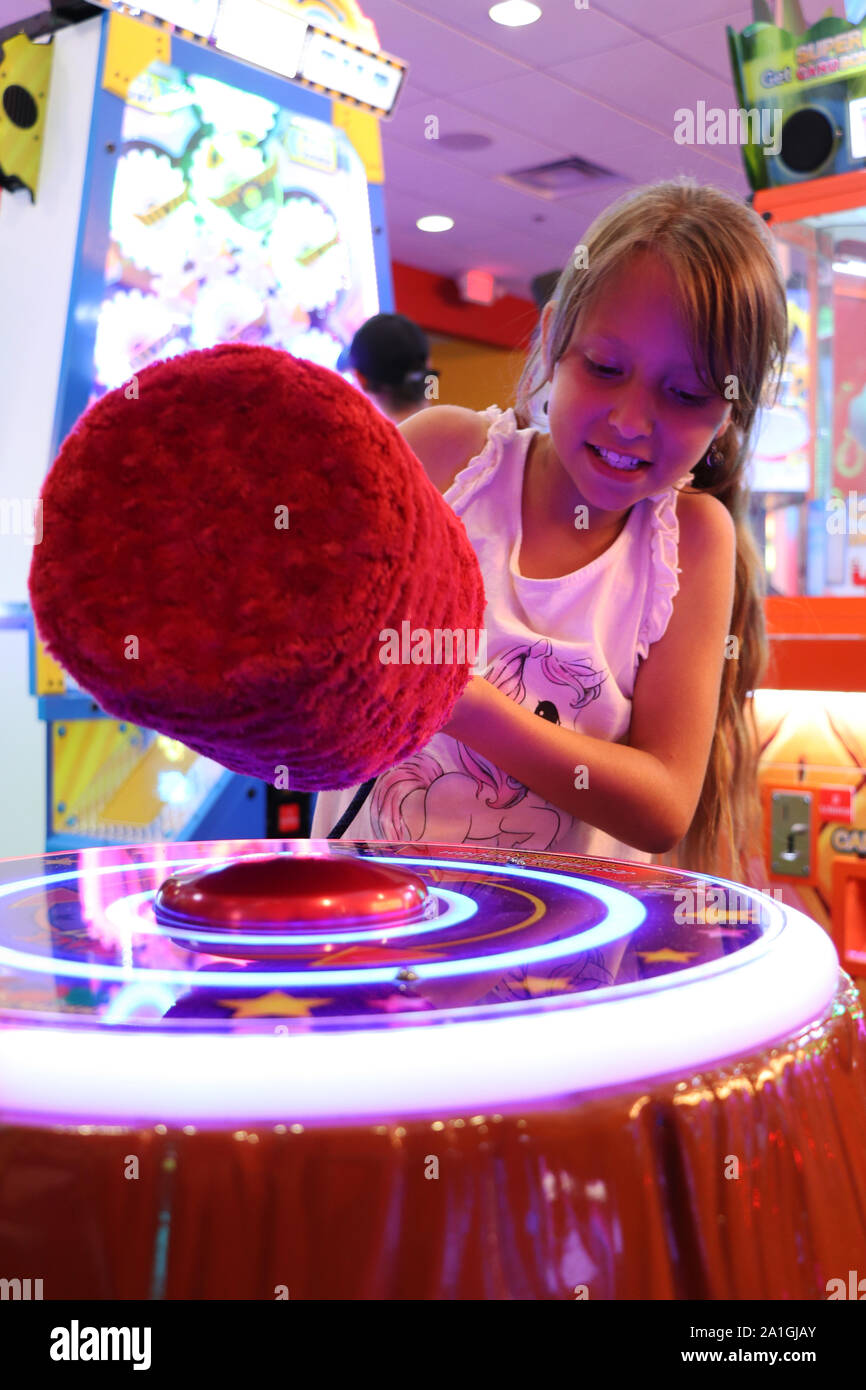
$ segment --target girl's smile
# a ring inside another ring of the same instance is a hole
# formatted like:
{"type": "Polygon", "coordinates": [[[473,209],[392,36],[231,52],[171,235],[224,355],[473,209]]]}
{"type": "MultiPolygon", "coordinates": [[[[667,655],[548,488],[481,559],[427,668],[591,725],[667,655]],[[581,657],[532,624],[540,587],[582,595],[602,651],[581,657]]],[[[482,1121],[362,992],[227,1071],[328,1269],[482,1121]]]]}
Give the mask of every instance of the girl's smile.
{"type": "Polygon", "coordinates": [[[651,461],[643,459],[638,456],[631,454],[604,448],[588,442],[587,447],[595,460],[602,464],[606,468],[621,473],[634,473],[643,468],[651,467],[651,461]]]}

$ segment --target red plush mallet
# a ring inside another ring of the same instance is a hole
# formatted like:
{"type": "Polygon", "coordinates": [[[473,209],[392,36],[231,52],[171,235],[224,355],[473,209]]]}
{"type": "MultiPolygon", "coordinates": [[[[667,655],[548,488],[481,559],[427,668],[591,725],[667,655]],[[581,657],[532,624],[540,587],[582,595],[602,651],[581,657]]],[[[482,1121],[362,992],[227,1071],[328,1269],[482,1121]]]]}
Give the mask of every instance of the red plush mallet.
{"type": "Polygon", "coordinates": [[[471,673],[469,663],[382,664],[380,634],[387,629],[480,631],[485,601],[480,569],[463,527],[433,486],[397,429],[339,375],[273,348],[223,345],[151,365],[128,387],[112,391],[86,411],[62,446],[43,487],[43,540],[34,550],[29,587],[36,623],[48,650],[106,712],[169,735],[232,770],[274,781],[286,767],[290,786],[302,790],[346,787],[373,777],[421,748],[446,722],[471,673]]]}

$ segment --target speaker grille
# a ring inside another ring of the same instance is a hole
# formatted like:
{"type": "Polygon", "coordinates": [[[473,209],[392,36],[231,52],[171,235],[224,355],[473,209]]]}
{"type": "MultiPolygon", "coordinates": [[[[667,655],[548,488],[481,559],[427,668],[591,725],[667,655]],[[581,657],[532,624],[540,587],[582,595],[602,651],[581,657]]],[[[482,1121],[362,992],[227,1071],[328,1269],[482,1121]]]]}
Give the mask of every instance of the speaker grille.
{"type": "Polygon", "coordinates": [[[806,174],[818,170],[832,154],[836,138],[833,124],[823,112],[813,108],[804,108],[792,113],[783,125],[780,159],[792,172],[806,174]]]}
{"type": "Polygon", "coordinates": [[[11,84],[3,90],[2,100],[4,112],[11,123],[22,129],[28,129],[36,124],[38,117],[38,110],[36,102],[28,90],[17,84],[11,84]]]}

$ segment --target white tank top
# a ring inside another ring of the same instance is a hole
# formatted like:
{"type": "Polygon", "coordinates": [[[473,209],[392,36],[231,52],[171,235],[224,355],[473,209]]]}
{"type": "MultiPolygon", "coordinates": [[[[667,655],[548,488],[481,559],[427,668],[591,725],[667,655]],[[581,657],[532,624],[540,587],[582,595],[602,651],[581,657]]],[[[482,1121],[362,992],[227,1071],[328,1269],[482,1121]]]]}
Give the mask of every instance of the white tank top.
{"type": "MultiPolygon", "coordinates": [[[[459,474],[444,497],[464,524],[482,570],[487,602],[483,622],[487,634],[486,663],[482,675],[519,704],[569,729],[614,742],[627,740],[638,663],[666,630],[678,588],[678,527],[675,486],[691,481],[691,475],[632,507],[622,531],[606,551],[578,571],[556,578],[528,578],[519,573],[524,468],[535,428],[518,429],[513,411],[492,406],[485,414],[491,424],[484,448],[459,474]]],[[[440,732],[416,754],[382,774],[342,838],[434,843],[558,852],[650,862],[652,855],[635,849],[558,808],[460,742],[440,732]]],[[[318,793],[311,836],[327,837],[358,788],[318,793]]]]}

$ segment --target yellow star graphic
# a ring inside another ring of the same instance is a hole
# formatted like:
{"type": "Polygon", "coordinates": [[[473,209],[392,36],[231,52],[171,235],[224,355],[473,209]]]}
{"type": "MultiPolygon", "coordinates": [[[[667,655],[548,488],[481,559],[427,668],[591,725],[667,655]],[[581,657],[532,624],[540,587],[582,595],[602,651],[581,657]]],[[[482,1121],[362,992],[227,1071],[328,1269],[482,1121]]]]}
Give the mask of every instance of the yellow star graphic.
{"type": "Polygon", "coordinates": [[[522,983],[530,995],[540,995],[557,991],[564,991],[570,989],[570,981],[564,978],[548,978],[527,976],[522,983]]]}
{"type": "Polygon", "coordinates": [[[639,957],[647,963],[684,963],[693,958],[698,953],[692,952],[680,952],[667,948],[654,951],[638,952],[639,957]]]}
{"type": "Polygon", "coordinates": [[[62,904],[73,904],[78,903],[79,897],[77,893],[66,887],[59,886],[57,887],[35,892],[24,897],[16,898],[10,907],[17,908],[29,909],[43,905],[54,906],[62,904]]]}
{"type": "Polygon", "coordinates": [[[256,1017],[308,1017],[316,1006],[330,1003],[330,998],[293,997],[281,991],[273,991],[247,999],[225,999],[216,1001],[223,1006],[231,1009],[233,1017],[239,1018],[256,1017]]]}

